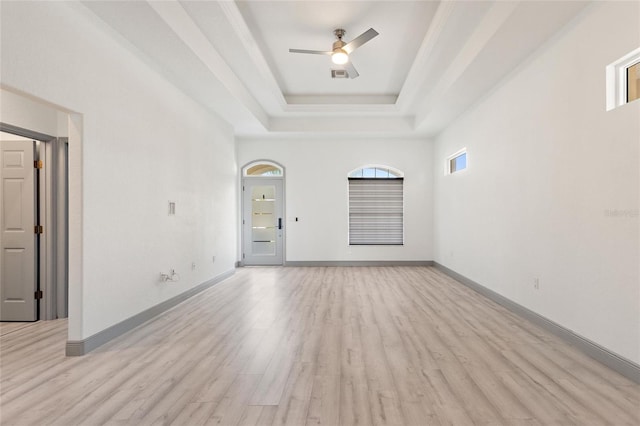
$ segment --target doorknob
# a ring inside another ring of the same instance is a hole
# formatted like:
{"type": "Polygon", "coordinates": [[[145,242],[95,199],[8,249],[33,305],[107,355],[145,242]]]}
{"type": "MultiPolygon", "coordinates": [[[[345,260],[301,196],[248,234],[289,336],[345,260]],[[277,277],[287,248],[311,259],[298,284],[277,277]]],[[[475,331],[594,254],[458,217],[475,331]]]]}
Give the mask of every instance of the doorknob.
{"type": "Polygon", "coordinates": [[[280,229],[281,231],[282,227],[282,218],[278,218],[278,229],[280,229]]]}

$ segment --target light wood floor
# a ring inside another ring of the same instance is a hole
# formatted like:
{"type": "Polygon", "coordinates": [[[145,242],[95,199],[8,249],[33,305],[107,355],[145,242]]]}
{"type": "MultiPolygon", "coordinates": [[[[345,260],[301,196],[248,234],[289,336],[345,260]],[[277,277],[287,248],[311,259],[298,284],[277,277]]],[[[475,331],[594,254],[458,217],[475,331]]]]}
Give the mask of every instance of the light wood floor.
{"type": "Polygon", "coordinates": [[[640,425],[640,387],[577,351],[560,340],[503,309],[430,267],[332,268],[277,268],[241,268],[234,276],[137,329],[83,357],[65,359],[66,321],[42,322],[30,325],[3,324],[1,328],[1,425],[137,425],[141,424],[306,425],[571,425],[640,425]]]}

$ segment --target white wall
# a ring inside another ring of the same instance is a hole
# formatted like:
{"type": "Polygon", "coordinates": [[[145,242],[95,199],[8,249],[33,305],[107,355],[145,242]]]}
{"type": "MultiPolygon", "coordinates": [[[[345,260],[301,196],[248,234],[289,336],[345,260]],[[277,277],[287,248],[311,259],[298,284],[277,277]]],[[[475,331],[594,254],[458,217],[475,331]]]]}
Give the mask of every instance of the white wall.
{"type": "Polygon", "coordinates": [[[282,164],[286,170],[286,261],[401,261],[415,261],[432,260],[432,178],[432,144],[423,140],[363,139],[340,140],[319,137],[303,140],[238,140],[237,154],[239,167],[258,159],[269,159],[282,164]],[[348,191],[347,174],[353,170],[368,164],[387,165],[405,172],[404,189],[404,205],[405,244],[401,246],[348,246],[348,191]]]}
{"type": "Polygon", "coordinates": [[[437,140],[435,151],[435,257],[436,261],[636,363],[640,362],[639,192],[640,101],[605,113],[605,66],[640,45],[640,2],[602,2],[592,6],[491,94],[447,129],[437,140]],[[457,175],[443,176],[444,157],[466,146],[468,150],[469,169],[457,175]],[[539,278],[539,290],[534,289],[534,278],[539,278]]]}
{"type": "Polygon", "coordinates": [[[71,258],[69,339],[83,339],[233,268],[236,258],[236,170],[234,141],[231,127],[184,95],[117,42],[117,38],[81,5],[59,2],[2,2],[1,49],[2,84],[7,88],[31,95],[73,112],[69,121],[71,198],[71,258]],[[181,275],[179,283],[159,283],[159,274],[173,268],[181,275]],[[168,200],[177,202],[176,217],[167,216],[168,200]]]}
{"type": "Polygon", "coordinates": [[[60,123],[66,121],[68,115],[53,106],[39,102],[22,95],[0,88],[0,121],[19,127],[51,136],[63,137],[67,135],[66,124],[62,125],[60,123]]]}

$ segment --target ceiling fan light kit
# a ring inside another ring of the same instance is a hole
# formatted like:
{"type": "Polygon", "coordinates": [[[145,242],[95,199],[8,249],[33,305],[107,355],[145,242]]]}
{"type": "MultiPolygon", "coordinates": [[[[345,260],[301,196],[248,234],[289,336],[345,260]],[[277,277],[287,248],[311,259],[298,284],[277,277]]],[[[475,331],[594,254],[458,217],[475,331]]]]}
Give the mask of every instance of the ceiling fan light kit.
{"type": "Polygon", "coordinates": [[[349,58],[347,54],[344,50],[340,49],[336,49],[333,51],[332,58],[332,62],[336,64],[341,65],[345,64],[348,62],[349,58]]]}
{"type": "MultiPolygon", "coordinates": [[[[294,53],[317,54],[327,55],[331,56],[332,62],[335,64],[345,66],[345,75],[352,79],[359,76],[359,74],[349,59],[349,54],[379,34],[379,33],[372,28],[371,28],[347,44],[342,39],[347,32],[343,29],[334,29],[334,35],[336,36],[337,40],[333,43],[331,51],[323,51],[296,49],[289,49],[289,52],[294,53]]],[[[335,78],[334,70],[332,70],[332,77],[335,78]]]]}

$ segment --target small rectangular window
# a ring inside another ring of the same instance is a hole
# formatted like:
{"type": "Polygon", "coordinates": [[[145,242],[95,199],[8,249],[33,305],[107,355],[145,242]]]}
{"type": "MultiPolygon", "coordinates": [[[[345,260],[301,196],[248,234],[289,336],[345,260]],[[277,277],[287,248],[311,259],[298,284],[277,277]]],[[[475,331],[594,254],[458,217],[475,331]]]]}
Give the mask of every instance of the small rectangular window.
{"type": "Polygon", "coordinates": [[[609,111],[633,101],[640,99],[640,47],[612,63],[606,67],[606,110],[609,111]]]}
{"type": "Polygon", "coordinates": [[[446,162],[445,169],[445,174],[450,174],[458,172],[463,170],[467,168],[467,157],[466,148],[448,157],[446,162]]]}
{"type": "Polygon", "coordinates": [[[451,173],[453,173],[462,170],[466,168],[466,153],[464,153],[450,160],[451,173]]]}
{"type": "Polygon", "coordinates": [[[627,102],[631,102],[640,98],[640,62],[639,62],[627,68],[627,102]]]}

